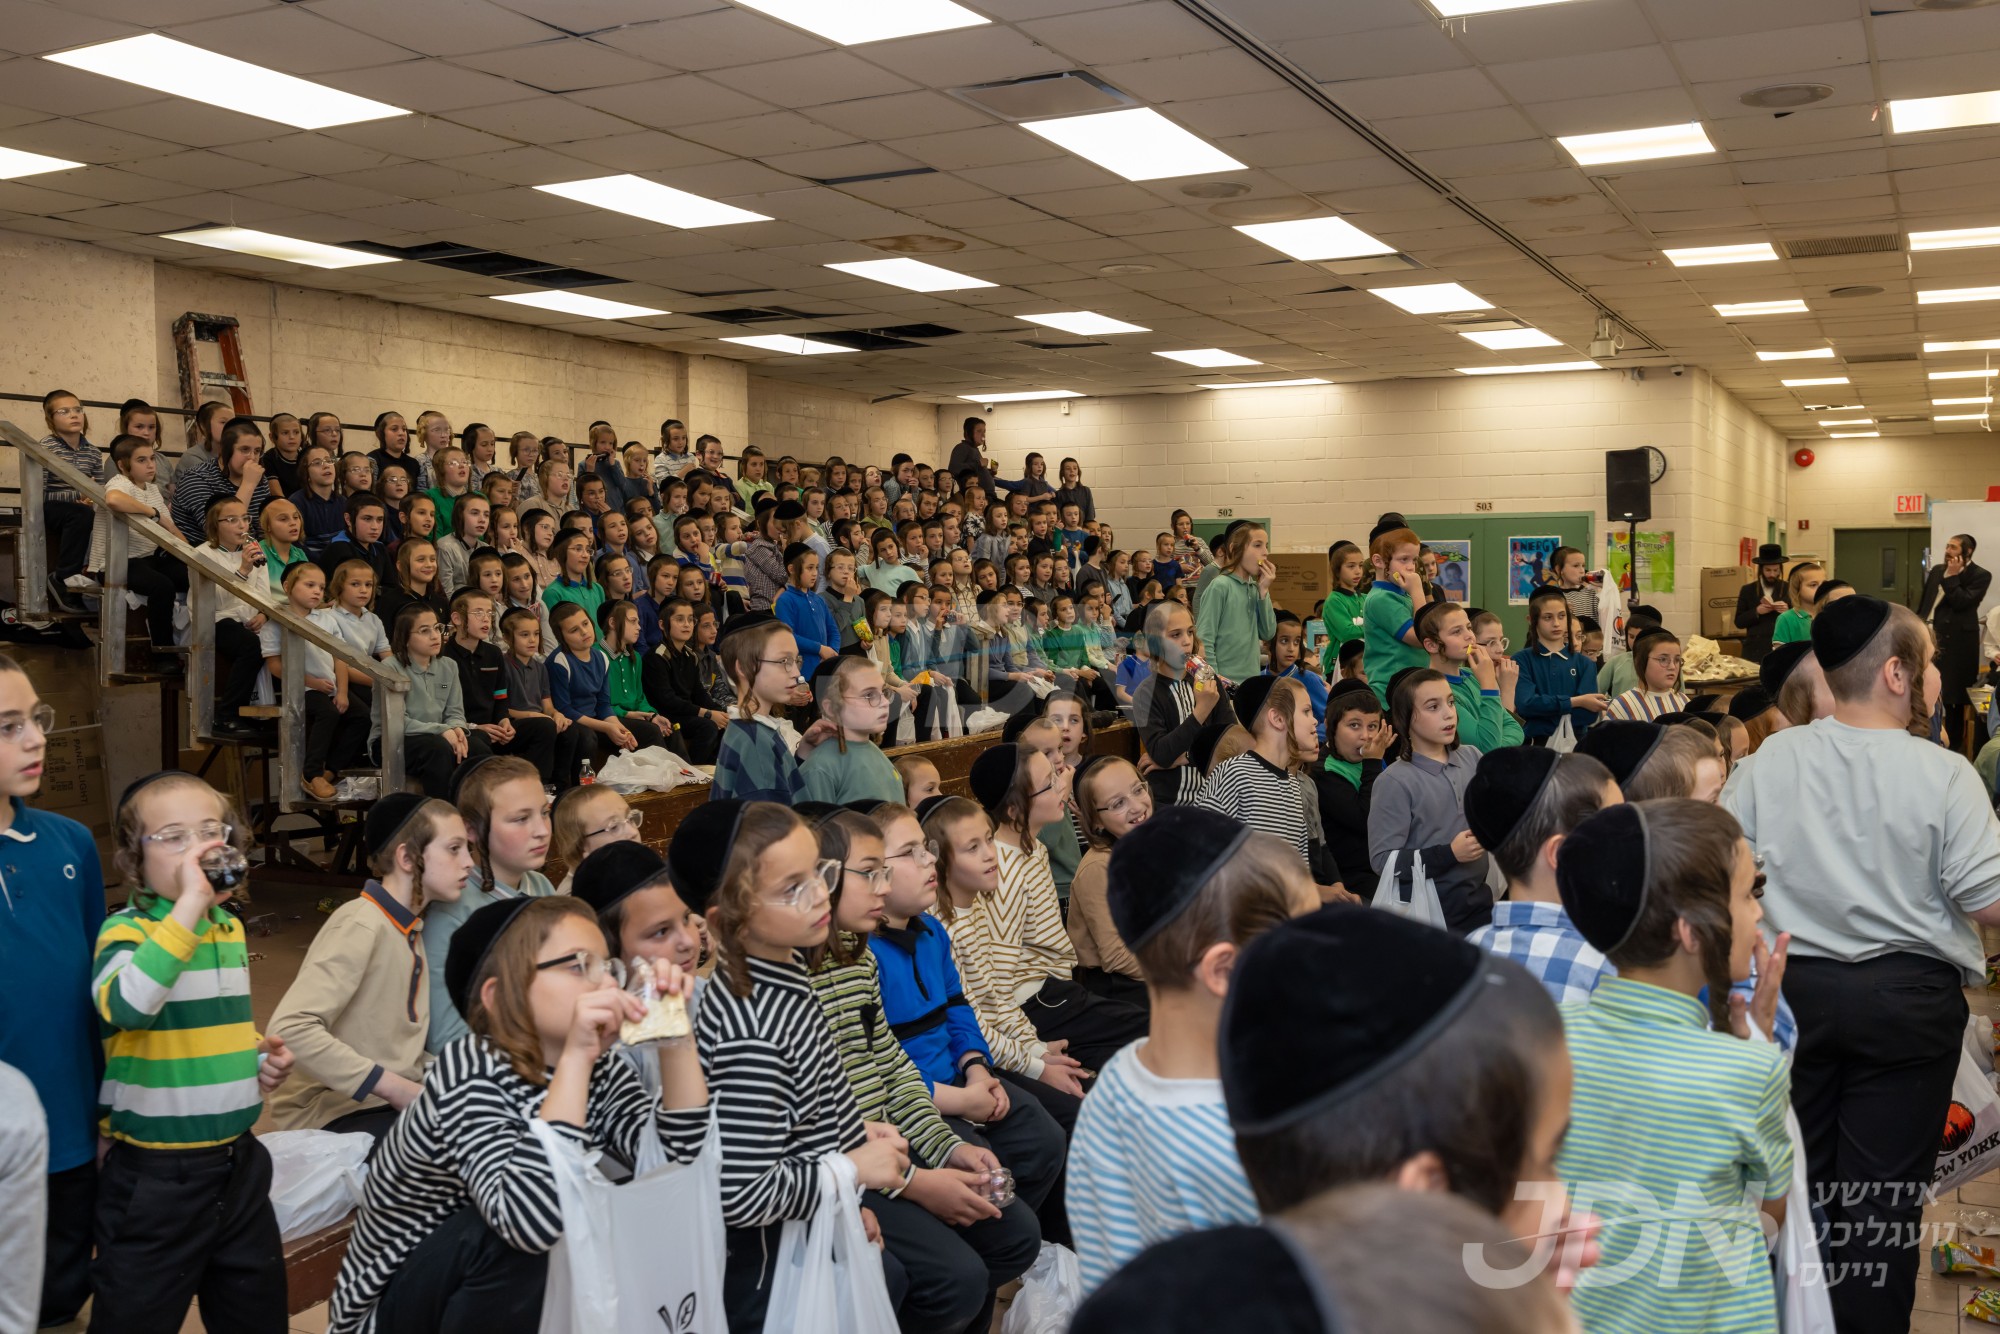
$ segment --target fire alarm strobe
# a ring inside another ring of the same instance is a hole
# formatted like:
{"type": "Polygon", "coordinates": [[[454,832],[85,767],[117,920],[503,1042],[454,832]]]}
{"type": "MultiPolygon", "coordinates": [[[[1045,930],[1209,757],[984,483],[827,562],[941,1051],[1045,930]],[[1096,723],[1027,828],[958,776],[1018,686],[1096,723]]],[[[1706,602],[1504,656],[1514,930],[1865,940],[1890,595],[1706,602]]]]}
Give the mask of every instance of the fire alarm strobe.
{"type": "Polygon", "coordinates": [[[1795,451],[1792,457],[1795,465],[1801,468],[1807,468],[1813,465],[1816,459],[1813,449],[1801,447],[1795,451]]]}

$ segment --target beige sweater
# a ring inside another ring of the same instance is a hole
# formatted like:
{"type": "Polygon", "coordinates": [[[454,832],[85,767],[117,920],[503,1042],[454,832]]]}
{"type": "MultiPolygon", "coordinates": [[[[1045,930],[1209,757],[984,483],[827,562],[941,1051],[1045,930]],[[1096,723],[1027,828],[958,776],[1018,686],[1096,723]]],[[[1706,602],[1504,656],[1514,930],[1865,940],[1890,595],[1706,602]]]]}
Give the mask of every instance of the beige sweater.
{"type": "Polygon", "coordinates": [[[1075,950],[1079,967],[1094,968],[1144,981],[1140,965],[1121,939],[1108,909],[1107,878],[1109,850],[1093,847],[1084,853],[1072,878],[1067,929],[1075,950]]]}
{"type": "Polygon", "coordinates": [[[320,1128],[344,1115],[388,1105],[371,1092],[385,1070],[418,1082],[423,1078],[429,1011],[428,983],[420,917],[403,908],[378,882],[370,880],[358,898],[340,907],[320,929],[296,978],[281,1001],[269,1027],[296,1055],[292,1075],[268,1101],[277,1130],[320,1128]]]}

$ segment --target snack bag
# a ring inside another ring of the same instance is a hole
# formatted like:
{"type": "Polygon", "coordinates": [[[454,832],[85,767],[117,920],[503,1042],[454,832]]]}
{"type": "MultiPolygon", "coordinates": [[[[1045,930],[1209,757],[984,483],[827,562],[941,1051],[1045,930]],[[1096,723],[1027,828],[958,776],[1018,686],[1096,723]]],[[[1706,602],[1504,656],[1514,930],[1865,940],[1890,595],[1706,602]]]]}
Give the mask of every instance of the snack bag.
{"type": "Polygon", "coordinates": [[[2000,1325],[2000,1291],[1989,1289],[1975,1289],[1963,1308],[1964,1317],[1980,1322],[2000,1325]]]}
{"type": "Polygon", "coordinates": [[[1969,1275],[2000,1280],[2000,1256],[1993,1248],[1965,1242],[1944,1241],[1933,1245],[1931,1258],[1934,1272],[1940,1275],[1969,1275]]]}
{"type": "Polygon", "coordinates": [[[659,994],[651,963],[643,958],[635,958],[627,965],[628,989],[646,1003],[647,1013],[638,1021],[627,1022],[621,1026],[620,1040],[627,1047],[667,1041],[686,1041],[691,1035],[691,1025],[685,1003],[679,995],[659,994]]]}

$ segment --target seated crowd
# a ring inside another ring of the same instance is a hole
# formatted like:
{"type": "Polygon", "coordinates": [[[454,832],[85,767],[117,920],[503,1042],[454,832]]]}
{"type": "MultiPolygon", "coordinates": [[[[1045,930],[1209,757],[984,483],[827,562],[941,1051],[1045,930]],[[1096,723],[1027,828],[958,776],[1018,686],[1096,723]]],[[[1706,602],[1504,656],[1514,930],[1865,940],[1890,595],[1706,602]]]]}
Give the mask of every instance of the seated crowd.
{"type": "MultiPolygon", "coordinates": [[[[714,1297],[698,1327],[750,1331],[787,1318],[786,1240],[822,1209],[856,1207],[881,1259],[847,1259],[911,1334],[987,1330],[999,1296],[1052,1242],[1075,1250],[1084,1294],[1074,1331],[1779,1330],[1781,1310],[1828,1303],[1766,1240],[1803,1227],[1829,1265],[1880,1266],[1882,1282],[1831,1288],[1843,1329],[1906,1329],[1919,1253],[1894,1239],[1920,1206],[1897,1192],[1815,1193],[1809,1183],[1928,1180],[1984,923],[2000,924],[2000,829],[1969,765],[1930,742],[1930,634],[1910,612],[1863,596],[1828,600],[1725,709],[1681,689],[1681,642],[1644,606],[1604,624],[1581,551],[1559,550],[1530,606],[1531,643],[1511,656],[1497,616],[1439,598],[1419,539],[1398,514],[1328,551],[1334,590],[1304,618],[1274,607],[1268,533],[1244,521],[1204,541],[1181,510],[1148,549],[1119,549],[1073,459],[995,478],[976,417],[944,469],[739,457],[669,420],[654,451],[593,423],[587,454],[522,431],[499,463],[492,429],[383,413],[372,453],[341,452],[342,423],[203,415],[166,491],[151,410],[130,404],[110,448],[115,508],[168,519],[213,563],[405,673],[408,792],[385,793],[364,815],[370,882],[324,924],[263,1035],[252,1027],[245,931],[206,856],[243,835],[227,799],[191,774],[156,773],[125,790],[112,822],[126,905],[109,914],[89,832],[33,807],[48,715],[19,666],[0,657],[0,788],[18,863],[77,892],[41,896],[0,941],[46,1006],[0,1019],[0,1051],[47,1110],[46,1181],[0,1175],[8,1217],[45,1219],[44,1274],[21,1301],[28,1323],[69,1320],[91,1296],[93,1331],[176,1331],[193,1301],[210,1329],[283,1330],[286,1278],[258,1122],[375,1137],[327,1327],[335,1334],[538,1330],[571,1213],[560,1156],[598,1154],[614,1178],[712,1161],[713,1199],[656,1225],[660,1251],[715,1256],[714,1297]],[[589,767],[656,745],[715,768],[709,796],[654,850],[642,814],[589,767]],[[907,742],[997,727],[957,796],[907,742]],[[641,973],[691,1015],[687,1039],[628,1045],[641,973]],[[1922,1031],[1884,1037],[1880,987],[1924,1000],[1922,1031]],[[1897,1088],[1842,1086],[1840,1069],[1904,1061],[1897,1088]],[[1833,840],[1815,820],[1845,782],[1852,827],[1833,840]],[[1134,725],[1129,756],[1092,742],[1120,709],[1134,725]],[[1851,791],[1894,774],[1877,822],[1851,791]],[[1849,1049],[1871,1005],[1876,1053],[1849,1049]],[[829,1160],[851,1193],[822,1192],[829,1160]]],[[[382,746],[365,681],[307,652],[310,796],[382,746]]],[[[284,647],[245,603],[217,599],[221,713],[248,702],[284,647]]],[[[133,549],[134,570],[158,647],[172,631],[176,560],[133,549]]],[[[87,471],[98,457],[73,394],[48,399],[52,448],[87,471]]],[[[66,599],[92,592],[89,543],[51,577],[66,599]]]]}

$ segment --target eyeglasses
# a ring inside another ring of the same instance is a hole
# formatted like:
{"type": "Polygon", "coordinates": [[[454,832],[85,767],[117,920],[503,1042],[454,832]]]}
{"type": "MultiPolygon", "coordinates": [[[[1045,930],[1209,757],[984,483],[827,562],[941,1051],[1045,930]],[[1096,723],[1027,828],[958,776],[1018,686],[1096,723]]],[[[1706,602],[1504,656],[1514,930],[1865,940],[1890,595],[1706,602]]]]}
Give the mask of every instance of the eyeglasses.
{"type": "Polygon", "coordinates": [[[864,870],[849,866],[842,865],[841,869],[844,873],[861,879],[873,890],[880,890],[886,886],[892,873],[887,867],[870,870],[864,870]]]}
{"type": "Polygon", "coordinates": [[[154,845],[169,855],[180,855],[195,843],[233,842],[234,826],[222,821],[210,820],[193,827],[175,826],[141,837],[140,842],[154,845]]]}
{"type": "Polygon", "coordinates": [[[52,730],[56,715],[53,707],[45,703],[38,703],[23,717],[11,717],[0,721],[0,742],[11,744],[19,740],[25,728],[32,725],[37,732],[45,736],[52,730]]]}
{"type": "Polygon", "coordinates": [[[909,859],[919,866],[927,866],[936,863],[939,858],[939,844],[934,840],[926,840],[922,844],[913,846],[901,852],[886,855],[884,860],[909,859]]]}
{"type": "Polygon", "coordinates": [[[1489,653],[1507,653],[1511,646],[1511,640],[1507,637],[1504,636],[1480,642],[1489,653]]]}
{"type": "Polygon", "coordinates": [[[586,950],[578,950],[551,960],[539,962],[534,966],[537,972],[562,970],[589,983],[595,983],[608,976],[621,988],[626,984],[626,971],[621,960],[614,958],[605,958],[586,950]]]}
{"type": "Polygon", "coordinates": [[[796,655],[776,659],[759,659],[760,664],[776,666],[794,673],[800,669],[802,658],[796,655]]]}
{"type": "Polygon", "coordinates": [[[839,883],[845,868],[837,859],[825,859],[816,863],[814,870],[796,882],[778,891],[767,900],[771,905],[796,910],[815,904],[822,894],[830,894],[839,883]]]}
{"type": "Polygon", "coordinates": [[[637,836],[644,823],[643,813],[637,810],[628,810],[596,830],[587,831],[584,837],[589,838],[604,835],[621,835],[627,832],[637,836]]]}
{"type": "Polygon", "coordinates": [[[889,702],[891,697],[888,691],[878,688],[872,688],[858,693],[853,698],[864,704],[871,706],[881,705],[889,702]]]}

